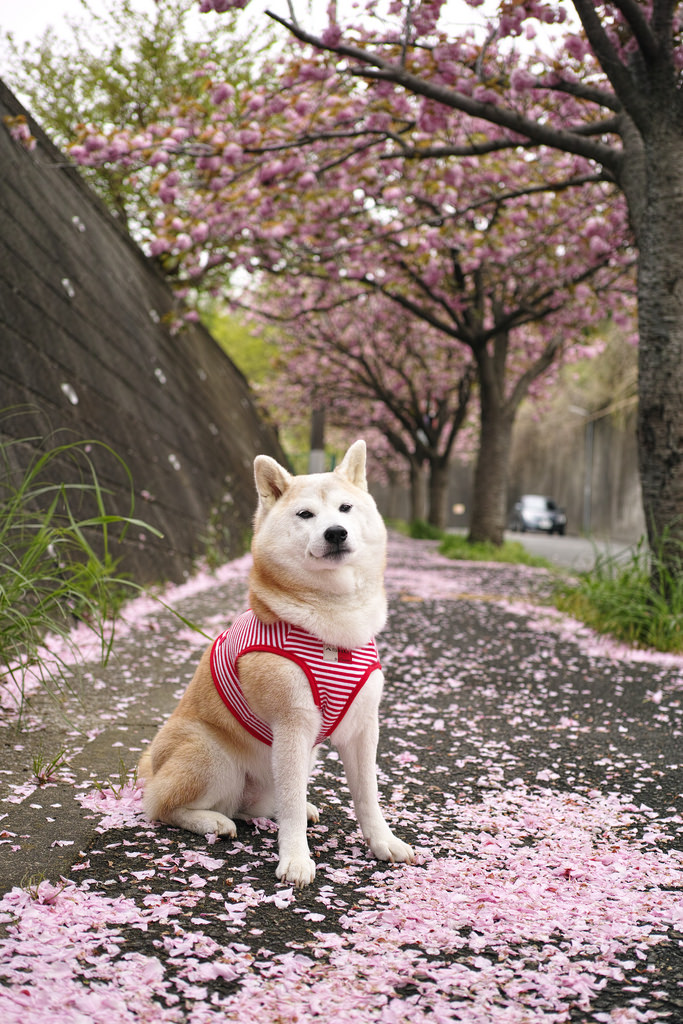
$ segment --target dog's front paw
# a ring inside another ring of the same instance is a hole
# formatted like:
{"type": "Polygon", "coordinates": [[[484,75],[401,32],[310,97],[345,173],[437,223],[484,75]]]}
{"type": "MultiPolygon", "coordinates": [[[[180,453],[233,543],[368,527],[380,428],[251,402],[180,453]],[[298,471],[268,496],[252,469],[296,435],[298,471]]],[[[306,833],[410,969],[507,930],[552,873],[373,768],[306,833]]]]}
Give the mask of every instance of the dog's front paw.
{"type": "Polygon", "coordinates": [[[411,864],[415,862],[415,857],[411,846],[403,842],[391,833],[387,835],[369,839],[369,846],[374,856],[379,860],[394,862],[409,863],[411,864]]]}
{"type": "Polygon", "coordinates": [[[315,865],[313,861],[310,857],[302,856],[297,857],[281,858],[275,873],[278,879],[288,882],[299,888],[309,885],[314,880],[315,874],[315,865]]]}

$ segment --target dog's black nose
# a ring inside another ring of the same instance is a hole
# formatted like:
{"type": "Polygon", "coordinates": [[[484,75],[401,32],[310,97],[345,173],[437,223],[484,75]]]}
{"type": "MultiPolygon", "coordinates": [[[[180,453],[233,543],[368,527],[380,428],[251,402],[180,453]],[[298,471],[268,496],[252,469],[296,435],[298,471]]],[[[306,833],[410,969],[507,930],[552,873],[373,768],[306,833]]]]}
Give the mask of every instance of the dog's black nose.
{"type": "Polygon", "coordinates": [[[324,533],[324,538],[328,543],[338,547],[342,545],[348,536],[348,531],[343,527],[339,525],[335,525],[326,529],[324,533]]]}

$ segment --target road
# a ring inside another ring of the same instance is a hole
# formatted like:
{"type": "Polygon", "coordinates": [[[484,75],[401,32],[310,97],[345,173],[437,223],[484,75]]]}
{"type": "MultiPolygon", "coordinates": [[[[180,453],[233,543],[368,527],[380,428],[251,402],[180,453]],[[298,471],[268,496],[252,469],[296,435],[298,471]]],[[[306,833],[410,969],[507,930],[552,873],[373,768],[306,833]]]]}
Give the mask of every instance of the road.
{"type": "Polygon", "coordinates": [[[577,571],[586,571],[591,569],[599,555],[609,555],[616,556],[627,553],[633,547],[624,542],[588,539],[580,537],[549,535],[541,532],[506,532],[505,539],[522,543],[532,555],[545,558],[554,565],[577,571]]]}

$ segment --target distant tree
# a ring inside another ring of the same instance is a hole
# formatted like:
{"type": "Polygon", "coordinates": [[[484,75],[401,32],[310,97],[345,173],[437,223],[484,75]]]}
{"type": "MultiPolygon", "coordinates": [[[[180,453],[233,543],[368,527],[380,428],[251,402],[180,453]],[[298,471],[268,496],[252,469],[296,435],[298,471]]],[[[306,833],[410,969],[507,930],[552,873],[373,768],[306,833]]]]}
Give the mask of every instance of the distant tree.
{"type": "MultiPolygon", "coordinates": [[[[467,167],[387,159],[377,174],[375,151],[355,153],[336,163],[333,150],[322,145],[318,153],[320,188],[308,187],[306,207],[301,210],[290,182],[278,196],[271,186],[263,200],[279,207],[280,215],[248,229],[249,268],[274,274],[291,309],[302,311],[330,351],[348,347],[348,328],[341,337],[324,322],[341,289],[348,299],[364,290],[381,296],[401,310],[398,318],[387,308],[383,314],[392,325],[402,318],[409,345],[437,371],[445,354],[462,348],[477,371],[480,431],[470,523],[470,539],[502,542],[506,516],[508,458],[514,420],[521,401],[529,392],[538,390],[554,364],[597,344],[589,329],[613,312],[626,325],[634,289],[623,204],[614,201],[614,189],[598,181],[591,183],[592,217],[585,217],[586,182],[577,172],[575,183],[552,186],[542,161],[502,161],[494,154],[467,167]]],[[[372,307],[356,305],[355,343],[366,346],[382,318],[363,319],[372,307]]],[[[433,494],[445,493],[437,454],[440,439],[429,458],[416,447],[412,460],[429,462],[433,494]]],[[[453,402],[459,393],[459,375],[442,373],[443,389],[453,388],[453,402]]],[[[434,499],[430,510],[436,524],[443,523],[443,498],[434,499]]],[[[214,242],[219,252],[232,241],[217,233],[214,242]]],[[[404,340],[399,326],[393,336],[404,340]]],[[[250,300],[258,304],[258,290],[250,300]]]]}
{"type": "Polygon", "coordinates": [[[279,360],[287,388],[275,382],[270,385],[271,403],[294,418],[303,409],[325,409],[326,423],[345,429],[349,435],[368,428],[384,439],[383,450],[394,452],[393,465],[403,465],[410,482],[412,519],[426,519],[438,526],[446,526],[448,474],[461,429],[466,423],[475,376],[474,364],[464,348],[374,290],[353,296],[337,284],[310,282],[307,288],[289,289],[285,283],[279,295],[270,290],[269,301],[261,305],[270,311],[271,318],[284,322],[279,360]],[[423,471],[427,467],[426,488],[423,471]]]}

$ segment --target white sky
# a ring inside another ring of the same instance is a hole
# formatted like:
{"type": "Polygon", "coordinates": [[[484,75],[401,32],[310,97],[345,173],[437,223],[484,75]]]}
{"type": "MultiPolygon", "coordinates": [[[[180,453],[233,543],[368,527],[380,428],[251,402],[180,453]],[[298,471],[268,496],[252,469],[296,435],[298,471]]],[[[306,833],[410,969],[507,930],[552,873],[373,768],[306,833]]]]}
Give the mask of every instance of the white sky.
{"type": "MultiPolygon", "coordinates": [[[[85,22],[86,16],[80,0],[4,0],[0,0],[0,25],[4,31],[12,32],[18,41],[28,41],[37,39],[45,29],[52,25],[59,33],[68,35],[67,18],[85,22]]],[[[106,0],[90,0],[89,6],[96,12],[105,13],[110,5],[106,0]]],[[[140,9],[151,8],[151,0],[140,0],[136,4],[140,9]]],[[[266,8],[267,4],[254,0],[256,7],[266,8]]]]}
{"type": "Polygon", "coordinates": [[[0,0],[0,24],[3,30],[12,32],[18,41],[28,41],[36,38],[51,24],[56,26],[62,22],[66,14],[78,14],[80,6],[78,0],[26,0],[22,3],[11,0],[0,0]]]}
{"type": "MultiPolygon", "coordinates": [[[[3,30],[12,32],[18,42],[36,40],[49,25],[56,29],[60,35],[69,33],[64,19],[69,17],[84,21],[84,15],[80,0],[0,0],[0,26],[3,30]]],[[[268,7],[277,12],[286,14],[287,9],[285,0],[252,0],[242,17],[249,21],[255,18],[268,7]]],[[[477,12],[457,0],[449,0],[449,19],[463,27],[477,19],[477,12]]],[[[94,10],[105,12],[109,5],[107,0],[91,0],[91,5],[94,10]]],[[[321,0],[313,0],[312,9],[324,12],[327,5],[321,0]]],[[[140,7],[144,10],[152,0],[140,0],[140,7]]],[[[306,0],[298,0],[297,5],[299,10],[306,7],[306,0]]],[[[341,7],[350,0],[340,0],[341,7]]],[[[492,7],[492,1],[483,6],[492,7]]]]}

